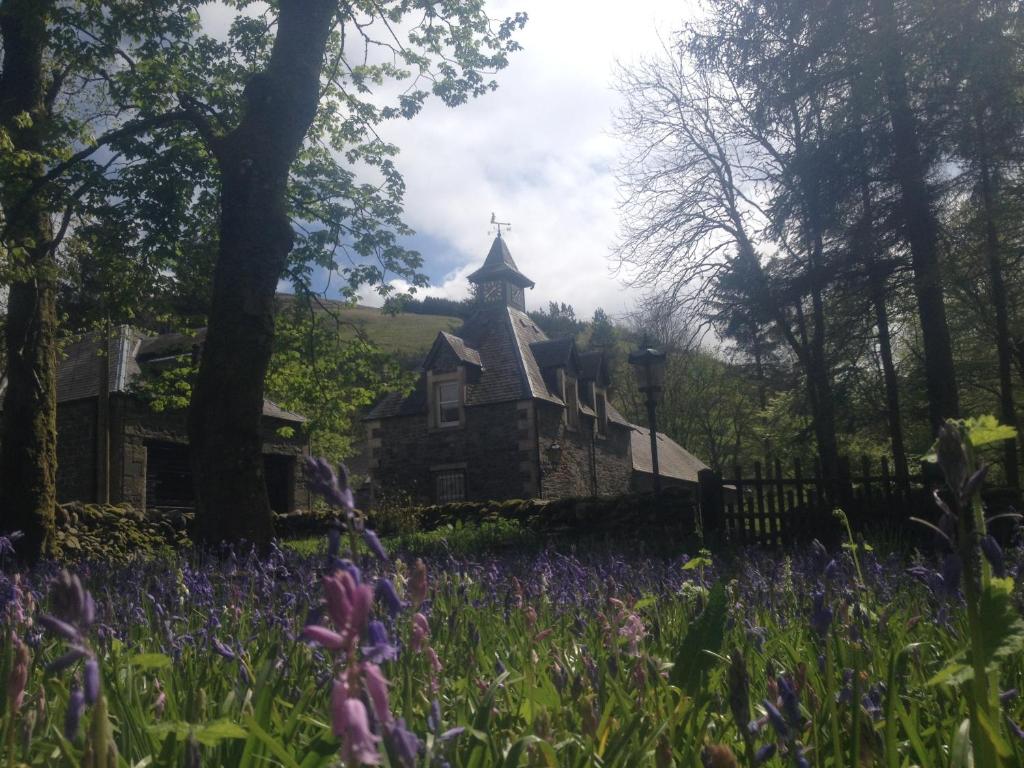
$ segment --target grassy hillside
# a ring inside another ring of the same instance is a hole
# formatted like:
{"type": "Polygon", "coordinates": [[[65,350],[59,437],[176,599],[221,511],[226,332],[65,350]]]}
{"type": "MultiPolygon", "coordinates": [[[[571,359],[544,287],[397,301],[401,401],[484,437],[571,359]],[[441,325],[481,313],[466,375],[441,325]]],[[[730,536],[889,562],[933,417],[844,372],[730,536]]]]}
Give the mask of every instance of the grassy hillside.
{"type": "Polygon", "coordinates": [[[396,315],[383,314],[379,308],[359,306],[339,310],[337,315],[365,334],[380,347],[393,352],[404,358],[422,357],[427,353],[439,331],[454,331],[463,323],[459,318],[440,316],[400,313],[396,315]]]}
{"type": "MultiPolygon", "coordinates": [[[[326,309],[323,313],[326,322],[330,322],[330,316],[336,316],[343,324],[341,329],[342,335],[354,335],[360,331],[382,349],[395,354],[405,362],[416,365],[425,356],[439,331],[453,331],[461,325],[462,321],[455,317],[405,313],[385,314],[378,308],[363,306],[350,307],[340,301],[325,301],[326,309]]],[[[279,308],[284,309],[292,297],[288,294],[278,294],[279,308]]]]}

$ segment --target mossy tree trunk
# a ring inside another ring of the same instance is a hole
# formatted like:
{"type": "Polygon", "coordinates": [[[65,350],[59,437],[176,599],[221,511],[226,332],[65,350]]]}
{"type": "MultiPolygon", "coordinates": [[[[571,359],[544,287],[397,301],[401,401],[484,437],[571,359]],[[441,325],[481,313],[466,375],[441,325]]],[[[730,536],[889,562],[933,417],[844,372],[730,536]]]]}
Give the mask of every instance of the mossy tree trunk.
{"type": "Polygon", "coordinates": [[[21,531],[25,537],[18,546],[21,556],[31,559],[52,553],[56,494],[56,322],[55,289],[57,272],[50,215],[35,183],[45,172],[44,154],[47,125],[45,61],[47,18],[53,7],[47,0],[5,0],[0,6],[0,30],[4,53],[0,87],[0,127],[12,143],[3,166],[4,179],[0,192],[4,215],[2,247],[12,272],[7,306],[5,375],[7,380],[0,431],[0,532],[21,531]]]}

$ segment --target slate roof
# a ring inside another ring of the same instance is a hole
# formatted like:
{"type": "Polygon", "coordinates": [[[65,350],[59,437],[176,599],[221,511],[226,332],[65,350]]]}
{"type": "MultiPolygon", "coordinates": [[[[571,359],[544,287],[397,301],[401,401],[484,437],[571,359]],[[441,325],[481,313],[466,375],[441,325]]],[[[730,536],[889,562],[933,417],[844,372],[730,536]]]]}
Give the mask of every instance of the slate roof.
{"type": "Polygon", "coordinates": [[[575,341],[570,337],[556,338],[531,343],[531,350],[539,366],[543,369],[553,367],[569,367],[575,355],[575,341]]]}
{"type": "Polygon", "coordinates": [[[603,350],[594,350],[578,354],[578,360],[580,368],[580,377],[585,380],[597,381],[601,383],[607,384],[610,380],[608,369],[607,356],[603,350]]]}
{"type": "Polygon", "coordinates": [[[441,331],[439,336],[447,342],[458,359],[462,362],[470,364],[478,367],[482,367],[482,363],[480,355],[478,351],[467,346],[463,339],[445,331],[441,331]]]}
{"type": "MultiPolygon", "coordinates": [[[[66,345],[62,351],[62,358],[58,361],[57,382],[57,401],[62,402],[97,397],[99,393],[102,367],[101,354],[104,331],[94,331],[84,335],[79,341],[66,345]]],[[[106,360],[108,388],[112,392],[125,392],[131,380],[139,375],[140,370],[136,357],[142,338],[139,333],[127,326],[121,326],[111,334],[103,354],[106,360]]]]}
{"type": "MultiPolygon", "coordinates": [[[[130,326],[118,326],[104,342],[104,331],[95,331],[85,334],[77,341],[65,346],[62,357],[58,362],[57,383],[57,403],[98,397],[101,389],[101,359],[105,356],[107,363],[107,379],[109,392],[128,393],[148,361],[178,355],[191,354],[193,344],[200,343],[205,334],[205,328],[194,334],[163,334],[155,336],[146,336],[130,326]]],[[[263,415],[269,418],[295,422],[306,422],[306,417],[286,410],[266,398],[263,405],[263,415]]]]}
{"type": "Polygon", "coordinates": [[[493,242],[489,252],[481,268],[467,276],[467,280],[476,283],[480,283],[497,279],[508,280],[526,288],[533,288],[535,283],[521,273],[516,265],[504,240],[498,235],[493,242]]]}
{"type": "MultiPolygon", "coordinates": [[[[480,307],[455,334],[440,333],[456,352],[460,345],[469,361],[480,368],[479,375],[466,385],[465,405],[472,406],[527,399],[537,399],[560,405],[565,403],[546,384],[539,364],[532,351],[537,343],[549,340],[527,314],[509,306],[493,305],[480,307]]],[[[365,417],[369,420],[422,413],[427,409],[426,382],[424,373],[411,394],[404,398],[401,393],[390,393],[377,403],[365,417]]]]}
{"type": "MultiPolygon", "coordinates": [[[[709,468],[696,457],[670,438],[659,432],[657,436],[658,443],[659,475],[694,483],[698,483],[698,471],[709,468]]],[[[631,451],[634,471],[653,475],[653,465],[652,461],[649,429],[632,424],[631,451]]]]}

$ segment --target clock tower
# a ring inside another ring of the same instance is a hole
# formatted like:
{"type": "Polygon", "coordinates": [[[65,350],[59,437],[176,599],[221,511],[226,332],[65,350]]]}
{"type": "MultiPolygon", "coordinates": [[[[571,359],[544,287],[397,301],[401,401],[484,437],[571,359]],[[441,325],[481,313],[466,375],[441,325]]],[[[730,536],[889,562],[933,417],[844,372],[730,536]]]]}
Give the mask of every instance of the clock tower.
{"type": "Polygon", "coordinates": [[[534,288],[534,283],[519,271],[499,231],[481,268],[469,275],[467,279],[476,286],[476,290],[479,301],[486,304],[510,306],[525,313],[525,288],[534,288]]]}

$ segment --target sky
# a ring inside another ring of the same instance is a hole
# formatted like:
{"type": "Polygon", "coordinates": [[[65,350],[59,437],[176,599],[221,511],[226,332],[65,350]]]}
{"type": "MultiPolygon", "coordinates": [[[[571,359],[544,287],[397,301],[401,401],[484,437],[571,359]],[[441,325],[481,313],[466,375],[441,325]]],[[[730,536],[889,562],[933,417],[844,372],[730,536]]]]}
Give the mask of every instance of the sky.
{"type": "MultiPolygon", "coordinates": [[[[421,252],[431,287],[418,293],[459,299],[469,294],[465,276],[481,265],[494,237],[490,214],[513,225],[503,236],[520,270],[537,284],[527,295],[528,309],[546,307],[549,300],[573,304],[578,317],[588,317],[600,306],[615,318],[627,312],[636,293],[624,286],[624,276],[614,274],[611,254],[619,224],[615,172],[621,145],[614,131],[613,115],[620,101],[613,87],[616,62],[627,64],[660,49],[661,43],[693,17],[694,0],[634,0],[628,4],[580,0],[491,0],[486,7],[492,18],[503,18],[521,10],[529,14],[527,26],[515,36],[524,48],[511,56],[509,67],[497,74],[498,90],[452,110],[434,99],[414,119],[387,122],[378,129],[382,137],[402,148],[397,164],[406,181],[405,222],[417,233],[404,244],[421,252]]],[[[363,294],[365,303],[380,303],[372,292],[363,294]]],[[[210,13],[206,22],[217,25],[220,13],[210,13]]]]}

